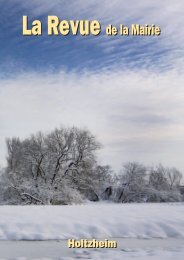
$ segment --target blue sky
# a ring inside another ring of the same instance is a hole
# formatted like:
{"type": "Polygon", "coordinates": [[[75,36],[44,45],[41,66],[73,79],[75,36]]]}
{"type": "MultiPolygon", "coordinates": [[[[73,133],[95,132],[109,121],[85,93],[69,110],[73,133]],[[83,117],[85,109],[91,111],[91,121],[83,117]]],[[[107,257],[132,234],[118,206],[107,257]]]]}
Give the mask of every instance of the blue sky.
{"type": "Polygon", "coordinates": [[[142,68],[158,70],[164,70],[172,68],[176,65],[174,62],[179,60],[182,52],[180,42],[183,39],[180,30],[182,14],[182,6],[181,1],[144,1],[140,3],[131,0],[128,5],[123,1],[116,0],[111,3],[107,0],[103,1],[88,1],[84,4],[82,0],[66,2],[62,1],[34,0],[30,2],[17,0],[13,1],[1,0],[1,22],[0,20],[1,31],[0,40],[1,72],[6,72],[13,69],[24,69],[45,71],[49,69],[56,70],[64,69],[69,71],[74,70],[96,70],[110,68],[116,66],[133,69],[142,68]],[[65,37],[61,36],[57,37],[49,37],[46,35],[47,15],[58,15],[61,20],[68,19],[89,19],[87,20],[97,19],[102,25],[102,34],[98,37],[65,37]],[[159,37],[149,37],[145,38],[137,37],[108,37],[104,36],[105,27],[111,23],[114,25],[124,24],[128,26],[132,23],[149,24],[156,24],[162,28],[162,35],[159,37]],[[39,37],[22,37],[22,15],[28,15],[30,22],[35,19],[41,20],[44,28],[43,36],[39,37]]]}
{"type": "Polygon", "coordinates": [[[114,169],[119,169],[122,163],[131,160],[139,161],[148,164],[155,164],[161,162],[166,165],[179,167],[179,169],[184,170],[183,160],[184,148],[184,102],[183,51],[184,33],[182,28],[184,3],[180,0],[173,1],[169,0],[141,1],[132,0],[128,1],[116,0],[89,1],[80,0],[72,1],[52,0],[34,0],[30,1],[10,0],[1,0],[0,5],[0,115],[0,163],[5,166],[5,138],[16,135],[23,138],[32,133],[41,130],[47,132],[60,125],[86,127],[94,133],[103,146],[99,156],[100,163],[110,163],[114,169]],[[22,36],[22,15],[28,15],[30,20],[39,19],[46,25],[48,15],[56,15],[62,20],[77,19],[98,20],[102,25],[102,34],[97,37],[74,37],[68,36],[48,37],[45,32],[45,25],[43,36],[39,37],[28,37],[22,36]],[[133,23],[160,25],[162,32],[160,37],[108,37],[104,35],[104,28],[110,24],[116,25],[123,24],[129,26],[133,23]]]}

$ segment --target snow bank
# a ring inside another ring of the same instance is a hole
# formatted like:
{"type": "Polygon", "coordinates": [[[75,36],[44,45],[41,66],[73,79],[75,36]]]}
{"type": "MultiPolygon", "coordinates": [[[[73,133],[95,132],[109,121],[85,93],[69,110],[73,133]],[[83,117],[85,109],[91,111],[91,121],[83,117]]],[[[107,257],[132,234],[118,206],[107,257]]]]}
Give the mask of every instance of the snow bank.
{"type": "Polygon", "coordinates": [[[166,238],[170,237],[180,238],[184,238],[184,204],[110,204],[92,203],[92,204],[69,206],[0,206],[0,240],[44,240],[57,239],[80,238],[125,238],[166,238]]]}

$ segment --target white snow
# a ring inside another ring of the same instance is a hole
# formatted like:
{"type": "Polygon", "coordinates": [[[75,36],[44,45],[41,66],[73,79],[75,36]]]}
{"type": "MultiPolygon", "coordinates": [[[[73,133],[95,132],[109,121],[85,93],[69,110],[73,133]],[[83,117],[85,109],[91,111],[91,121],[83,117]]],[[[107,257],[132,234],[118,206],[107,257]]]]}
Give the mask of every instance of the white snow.
{"type": "Polygon", "coordinates": [[[113,204],[91,203],[92,204],[65,206],[0,206],[0,240],[47,240],[79,238],[184,238],[184,203],[162,204],[113,204]]]}

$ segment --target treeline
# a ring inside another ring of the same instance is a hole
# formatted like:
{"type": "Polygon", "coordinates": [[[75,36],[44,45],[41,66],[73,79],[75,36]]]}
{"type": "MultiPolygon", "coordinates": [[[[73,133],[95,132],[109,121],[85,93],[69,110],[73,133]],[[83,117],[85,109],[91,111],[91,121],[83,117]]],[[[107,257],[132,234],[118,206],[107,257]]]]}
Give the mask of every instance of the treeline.
{"type": "Polygon", "coordinates": [[[143,165],[135,162],[131,162],[124,165],[122,170],[120,174],[116,177],[116,181],[114,185],[110,187],[105,190],[105,198],[110,199],[114,201],[123,203],[138,202],[176,202],[183,201],[184,198],[181,191],[181,186],[182,174],[175,168],[164,168],[161,164],[155,167],[146,167],[143,165]]]}
{"type": "Polygon", "coordinates": [[[16,138],[7,139],[7,166],[1,174],[0,179],[0,203],[17,205],[22,204],[62,205],[76,203],[81,203],[88,200],[92,201],[107,200],[124,203],[135,202],[167,202],[182,201],[183,199],[180,189],[182,175],[176,168],[166,168],[161,165],[154,167],[146,167],[138,163],[132,162],[125,164],[119,174],[115,174],[112,170],[110,166],[102,166],[98,164],[95,153],[101,147],[96,139],[88,130],[76,128],[67,128],[61,127],[48,134],[38,133],[23,140],[16,138]]]}

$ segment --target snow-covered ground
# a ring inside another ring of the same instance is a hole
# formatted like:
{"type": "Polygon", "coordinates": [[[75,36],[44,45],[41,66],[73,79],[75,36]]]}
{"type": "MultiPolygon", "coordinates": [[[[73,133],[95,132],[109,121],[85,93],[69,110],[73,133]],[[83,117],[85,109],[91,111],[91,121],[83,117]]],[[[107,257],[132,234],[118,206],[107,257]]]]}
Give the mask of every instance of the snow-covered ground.
{"type": "Polygon", "coordinates": [[[167,260],[175,258],[176,260],[184,259],[184,203],[160,204],[118,204],[90,203],[90,204],[71,206],[0,206],[0,259],[84,259],[121,259],[125,260],[134,258],[138,260],[167,260]],[[118,249],[100,249],[96,250],[92,249],[67,249],[67,239],[76,239],[95,238],[117,240],[118,244],[118,249]],[[31,242],[21,240],[31,240],[31,242]]]}
{"type": "Polygon", "coordinates": [[[46,240],[80,238],[109,238],[113,237],[128,238],[184,238],[184,204],[111,204],[91,203],[91,204],[71,206],[0,206],[0,240],[46,240]]]}

